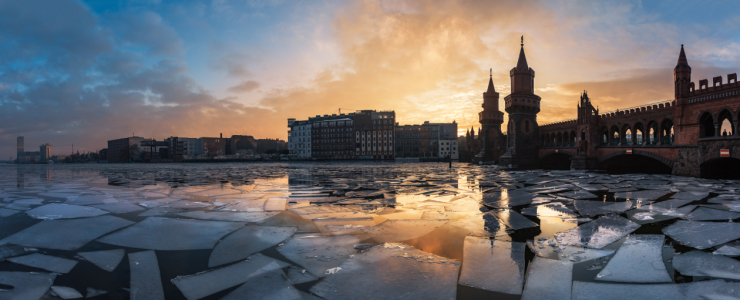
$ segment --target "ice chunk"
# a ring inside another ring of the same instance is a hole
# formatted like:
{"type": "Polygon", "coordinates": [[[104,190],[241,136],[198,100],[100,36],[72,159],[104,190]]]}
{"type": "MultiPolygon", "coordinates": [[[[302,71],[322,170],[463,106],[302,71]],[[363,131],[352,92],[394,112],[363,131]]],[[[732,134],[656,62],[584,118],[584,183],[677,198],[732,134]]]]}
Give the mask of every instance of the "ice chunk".
{"type": "Polygon", "coordinates": [[[524,205],[528,205],[532,203],[533,199],[539,195],[522,190],[505,190],[503,191],[496,191],[487,193],[483,193],[483,201],[485,205],[497,208],[506,208],[524,205]]]}
{"type": "Polygon", "coordinates": [[[51,220],[56,219],[81,218],[98,216],[108,214],[108,212],[96,208],[74,205],[51,203],[26,211],[27,215],[33,218],[40,219],[47,219],[51,220]]]}
{"type": "Polygon", "coordinates": [[[105,234],[133,224],[133,222],[120,218],[112,216],[99,216],[97,217],[67,220],[45,220],[10,236],[0,241],[0,244],[13,244],[21,246],[65,250],[75,250],[83,246],[89,242],[105,234]]]}
{"type": "Polygon", "coordinates": [[[374,240],[381,243],[386,242],[393,242],[409,240],[423,236],[437,229],[449,221],[447,220],[433,220],[387,220],[380,224],[370,227],[364,229],[363,232],[373,237],[374,240]]]}
{"type": "Polygon", "coordinates": [[[107,291],[96,289],[91,287],[87,287],[86,294],[85,298],[91,298],[106,294],[108,293],[107,291]]]}
{"type": "Polygon", "coordinates": [[[740,280],[740,262],[735,259],[723,256],[695,250],[687,253],[678,254],[673,257],[672,263],[674,268],[683,275],[692,276],[704,276],[728,279],[740,280]]]}
{"type": "Polygon", "coordinates": [[[4,208],[0,208],[0,217],[7,217],[15,214],[19,212],[21,211],[9,209],[4,208]]]}
{"type": "Polygon", "coordinates": [[[328,300],[339,299],[397,299],[401,298],[414,299],[454,299],[456,295],[457,279],[460,265],[458,261],[430,254],[402,244],[386,244],[386,246],[377,246],[353,256],[339,266],[339,271],[329,275],[310,289],[311,292],[328,300]]]}
{"type": "Polygon", "coordinates": [[[687,221],[679,220],[673,224],[662,229],[663,233],[669,236],[683,245],[695,248],[701,250],[725,243],[740,238],[740,223],[701,222],[687,221]]]}
{"type": "Polygon", "coordinates": [[[150,250],[150,251],[137,252],[128,254],[131,275],[130,296],[130,300],[147,299],[156,300],[165,299],[158,262],[155,252],[150,250]]]}
{"type": "Polygon", "coordinates": [[[77,253],[83,258],[97,266],[106,271],[111,272],[116,269],[118,265],[123,258],[125,254],[125,249],[114,249],[112,250],[106,250],[90,252],[83,252],[77,253]]]}
{"type": "Polygon", "coordinates": [[[571,289],[572,281],[573,263],[546,259],[535,257],[528,269],[526,283],[522,295],[522,300],[553,299],[571,299],[571,289]]]}
{"type": "Polygon", "coordinates": [[[16,256],[27,253],[23,247],[12,245],[3,245],[1,246],[0,247],[0,262],[7,258],[16,256]]]}
{"type": "Polygon", "coordinates": [[[176,208],[160,207],[156,207],[143,212],[138,215],[140,217],[149,217],[162,216],[173,215],[187,211],[188,210],[176,208]]]}
{"type": "Polygon", "coordinates": [[[290,209],[288,210],[295,213],[306,219],[331,218],[345,218],[368,217],[368,214],[361,212],[355,210],[347,206],[333,205],[313,205],[309,206],[290,209]]]}
{"type": "Polygon", "coordinates": [[[571,218],[576,216],[575,212],[568,208],[563,204],[559,202],[553,202],[540,205],[527,207],[522,210],[522,214],[525,215],[543,217],[571,217],[571,218]]]}
{"type": "Polygon", "coordinates": [[[575,191],[558,194],[561,196],[570,198],[575,199],[594,199],[598,198],[598,196],[594,194],[584,190],[578,190],[580,191],[575,191]]]}
{"type": "Polygon", "coordinates": [[[630,201],[620,202],[607,202],[588,200],[575,200],[574,204],[580,215],[585,216],[593,216],[602,214],[617,213],[621,213],[632,208],[634,203],[630,201]]]}
{"type": "Polygon", "coordinates": [[[679,284],[619,284],[573,281],[572,296],[572,300],[589,300],[593,299],[606,300],[622,300],[626,299],[635,300],[661,299],[682,300],[709,299],[738,299],[740,296],[740,286],[736,283],[729,283],[722,280],[713,280],[679,284]]]}
{"type": "Polygon", "coordinates": [[[600,249],[616,241],[638,229],[640,225],[616,215],[606,215],[595,220],[578,226],[578,227],[562,232],[555,235],[556,239],[560,244],[577,246],[598,249],[600,249]]]}
{"type": "Polygon", "coordinates": [[[349,225],[358,225],[363,226],[357,229],[361,229],[367,226],[372,226],[376,225],[374,219],[369,217],[364,218],[339,218],[317,219],[311,220],[314,222],[321,232],[325,232],[326,233],[330,232],[332,233],[338,230],[341,230],[341,228],[332,228],[335,230],[330,231],[327,226],[336,225],[342,225],[340,226],[349,225]]]}
{"type": "Polygon", "coordinates": [[[193,300],[202,298],[246,282],[251,274],[263,267],[271,263],[277,263],[279,267],[283,267],[285,263],[279,263],[275,260],[264,256],[260,254],[256,254],[247,260],[240,262],[221,268],[191,275],[185,276],[180,276],[171,280],[188,300],[193,300]]]}
{"type": "Polygon", "coordinates": [[[280,211],[285,210],[287,199],[284,197],[269,197],[265,203],[264,210],[267,211],[280,211]]]}
{"type": "Polygon", "coordinates": [[[497,237],[508,236],[505,230],[505,226],[501,224],[495,216],[489,213],[481,213],[483,214],[478,214],[468,217],[462,218],[454,222],[450,223],[453,226],[467,230],[469,234],[474,236],[497,237]]]}
{"type": "Polygon", "coordinates": [[[538,225],[515,211],[508,209],[496,209],[489,212],[492,214],[504,225],[509,229],[516,230],[528,228],[537,227],[538,225]]]}
{"type": "Polygon", "coordinates": [[[0,290],[0,300],[39,300],[48,291],[56,277],[56,274],[31,273],[27,272],[14,272],[0,271],[0,284],[12,286],[13,290],[0,290]]]}
{"type": "Polygon", "coordinates": [[[156,250],[182,250],[213,249],[217,241],[227,234],[236,230],[244,226],[244,223],[175,219],[156,217],[150,217],[132,226],[97,240],[104,243],[127,247],[156,250]]]}
{"type": "Polygon", "coordinates": [[[14,204],[23,205],[42,205],[44,200],[45,199],[35,198],[25,198],[27,199],[22,199],[13,201],[14,204]]]}
{"type": "Polygon", "coordinates": [[[690,202],[696,201],[705,198],[709,195],[709,191],[687,191],[685,192],[679,192],[671,196],[672,199],[676,199],[687,200],[690,202]]]}
{"type": "Polygon", "coordinates": [[[144,210],[145,208],[135,204],[124,202],[117,202],[115,203],[109,203],[105,204],[91,205],[93,207],[104,210],[108,211],[115,214],[121,214],[144,210]]]}
{"type": "Polygon", "coordinates": [[[258,299],[271,300],[303,300],[301,293],[296,289],[293,286],[286,276],[274,261],[249,275],[246,282],[221,299],[226,300],[258,299]]]}
{"type": "Polygon", "coordinates": [[[67,259],[59,257],[51,256],[38,253],[6,259],[14,263],[42,269],[57,273],[68,273],[75,267],[78,262],[74,260],[67,259]]]}
{"type": "Polygon", "coordinates": [[[178,201],[178,199],[170,198],[162,198],[164,199],[151,200],[139,201],[138,204],[145,207],[149,208],[153,208],[161,206],[167,204],[171,202],[178,201]]]}
{"type": "MultiPolygon", "coordinates": [[[[722,246],[713,252],[713,254],[718,255],[730,256],[731,257],[740,256],[740,241],[736,241],[736,242],[729,243],[722,246]]],[[[1,255],[0,255],[1,258],[3,256],[1,255]]]]}
{"type": "Polygon", "coordinates": [[[291,236],[297,231],[297,227],[258,226],[250,225],[240,229],[227,236],[217,244],[211,254],[209,261],[209,268],[239,260],[245,259],[254,253],[264,250],[285,240],[291,236]]]}
{"type": "Polygon", "coordinates": [[[694,221],[699,221],[722,220],[727,220],[736,219],[740,218],[740,213],[714,209],[704,207],[700,207],[695,210],[686,216],[686,219],[694,221]]]}
{"type": "Polygon", "coordinates": [[[289,280],[294,284],[299,284],[312,281],[318,280],[319,278],[315,276],[306,270],[292,266],[288,268],[287,276],[289,280]]]}
{"type": "Polygon", "coordinates": [[[532,241],[528,241],[527,244],[530,249],[539,257],[548,258],[552,252],[547,250],[558,250],[558,259],[562,261],[567,261],[576,263],[583,262],[611,255],[616,252],[613,250],[601,250],[570,246],[559,246],[556,248],[540,246],[539,241],[536,243],[532,241]]]}
{"type": "Polygon", "coordinates": [[[615,193],[614,198],[620,199],[624,199],[633,201],[637,201],[643,204],[652,202],[670,193],[670,190],[659,189],[657,190],[647,190],[635,191],[619,192],[615,193]]]}
{"type": "Polygon", "coordinates": [[[354,246],[358,243],[360,239],[354,236],[349,235],[331,236],[320,236],[313,234],[298,234],[276,249],[287,258],[303,267],[313,274],[320,277],[326,276],[326,270],[337,267],[351,255],[356,253],[354,246]]]}
{"type": "Polygon", "coordinates": [[[460,275],[459,284],[473,287],[485,290],[515,295],[521,295],[524,281],[524,277],[525,257],[524,258],[525,247],[524,243],[502,241],[479,237],[467,236],[464,243],[464,254],[462,270],[460,275]]]}
{"type": "Polygon", "coordinates": [[[633,235],[628,237],[603,270],[596,276],[596,280],[605,281],[640,283],[654,283],[673,282],[667,271],[662,258],[662,249],[665,237],[662,235],[633,235]]]}
{"type": "Polygon", "coordinates": [[[64,299],[78,299],[84,297],[78,291],[73,288],[69,287],[61,286],[53,286],[52,285],[51,290],[61,298],[64,299]]]}
{"type": "Polygon", "coordinates": [[[211,211],[192,211],[190,212],[178,213],[178,215],[196,219],[209,220],[222,221],[245,222],[254,223],[263,221],[278,214],[280,212],[233,212],[211,211]]]}
{"type": "Polygon", "coordinates": [[[69,204],[78,205],[87,205],[98,204],[113,203],[118,202],[118,200],[108,195],[85,195],[83,196],[75,197],[67,200],[65,203],[69,204]]]}

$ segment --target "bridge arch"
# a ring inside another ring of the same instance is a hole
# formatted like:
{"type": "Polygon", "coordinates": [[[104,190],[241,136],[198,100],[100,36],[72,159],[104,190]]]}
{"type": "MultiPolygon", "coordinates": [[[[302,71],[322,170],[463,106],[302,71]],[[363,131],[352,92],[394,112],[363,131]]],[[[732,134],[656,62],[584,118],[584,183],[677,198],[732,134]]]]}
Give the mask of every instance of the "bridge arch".
{"type": "Polygon", "coordinates": [[[649,120],[647,127],[645,128],[646,132],[645,136],[646,144],[650,144],[653,145],[658,143],[659,139],[659,127],[657,122],[653,120],[651,120],[650,122],[649,120]]]}
{"type": "Polygon", "coordinates": [[[622,126],[621,133],[621,143],[624,144],[632,144],[633,142],[633,133],[634,135],[632,128],[629,124],[625,124],[622,126]]]}
{"type": "Polygon", "coordinates": [[[711,137],[715,136],[715,127],[714,116],[710,110],[705,110],[700,113],[698,122],[700,125],[700,138],[711,137]]]}
{"type": "Polygon", "coordinates": [[[661,144],[666,144],[668,145],[673,144],[674,138],[674,127],[673,120],[670,118],[666,118],[661,122],[660,129],[660,133],[659,137],[660,137],[661,144]]]}
{"type": "Polygon", "coordinates": [[[652,173],[671,174],[673,167],[673,161],[667,157],[648,151],[632,149],[632,154],[627,154],[627,150],[616,151],[603,156],[597,159],[599,167],[613,173],[652,173]]]}
{"type": "Polygon", "coordinates": [[[619,144],[620,140],[620,131],[617,125],[612,125],[609,131],[609,144],[614,145],[615,145],[619,144]]]}
{"type": "Polygon", "coordinates": [[[552,150],[545,153],[539,157],[540,168],[548,170],[571,170],[571,162],[572,158],[576,156],[573,152],[566,150],[558,149],[556,150],[552,150]]]}
{"type": "Polygon", "coordinates": [[[634,143],[640,145],[644,144],[646,139],[644,138],[646,137],[645,132],[645,127],[643,123],[642,122],[638,122],[634,124],[633,129],[633,139],[634,143]]]}
{"type": "Polygon", "coordinates": [[[731,136],[735,134],[735,125],[737,122],[737,120],[734,120],[732,110],[728,107],[722,107],[717,115],[718,135],[720,136],[724,136],[726,135],[731,136]],[[724,126],[727,122],[729,126],[724,126]]]}

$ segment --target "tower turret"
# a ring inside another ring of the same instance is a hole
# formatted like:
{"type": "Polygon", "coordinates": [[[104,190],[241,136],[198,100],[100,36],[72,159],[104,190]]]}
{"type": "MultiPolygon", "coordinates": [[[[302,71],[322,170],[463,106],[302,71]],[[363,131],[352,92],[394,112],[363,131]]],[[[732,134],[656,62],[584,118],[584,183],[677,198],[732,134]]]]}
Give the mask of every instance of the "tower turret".
{"type": "Polygon", "coordinates": [[[677,64],[674,70],[674,78],[675,94],[675,98],[680,98],[687,97],[690,91],[691,75],[691,68],[688,63],[684,49],[682,44],[677,64]]]}

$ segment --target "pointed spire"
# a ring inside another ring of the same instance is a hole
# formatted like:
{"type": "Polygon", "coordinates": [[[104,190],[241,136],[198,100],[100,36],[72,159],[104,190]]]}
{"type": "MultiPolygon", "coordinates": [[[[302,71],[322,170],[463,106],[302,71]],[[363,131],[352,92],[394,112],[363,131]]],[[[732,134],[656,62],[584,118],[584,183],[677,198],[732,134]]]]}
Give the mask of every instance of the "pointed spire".
{"type": "Polygon", "coordinates": [[[495,93],[495,90],[494,85],[492,81],[492,67],[490,70],[490,75],[488,87],[486,93],[495,93]]]}
{"type": "Polygon", "coordinates": [[[684,65],[688,66],[688,62],[686,57],[683,45],[682,43],[677,65],[684,65]]]}
{"type": "Polygon", "coordinates": [[[519,57],[517,65],[517,69],[525,69],[525,70],[529,69],[526,58],[523,48],[523,35],[522,38],[522,42],[519,57]]]}

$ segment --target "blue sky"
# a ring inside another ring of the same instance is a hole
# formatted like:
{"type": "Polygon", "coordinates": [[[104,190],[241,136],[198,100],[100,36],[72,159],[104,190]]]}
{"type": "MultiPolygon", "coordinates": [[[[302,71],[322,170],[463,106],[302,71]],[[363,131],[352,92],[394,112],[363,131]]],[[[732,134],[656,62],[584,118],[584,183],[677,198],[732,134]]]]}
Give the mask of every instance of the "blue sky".
{"type": "Polygon", "coordinates": [[[0,128],[0,157],[15,156],[15,136],[25,135],[28,147],[51,142],[54,154],[64,154],[73,142],[78,149],[94,151],[106,147],[106,141],[134,134],[159,139],[171,136],[193,137],[242,134],[263,138],[286,138],[286,118],[304,119],[313,115],[337,113],[337,108],[395,110],[400,123],[443,122],[457,121],[462,129],[477,125],[477,116],[488,77],[488,69],[493,67],[495,87],[504,97],[508,92],[508,70],[515,65],[520,36],[524,34],[528,63],[537,73],[535,84],[544,101],[539,124],[576,117],[574,108],[579,92],[587,88],[592,99],[604,111],[672,98],[672,74],[681,44],[685,44],[695,80],[737,72],[740,67],[740,1],[693,2],[689,1],[369,1],[104,1],[52,0],[0,1],[0,128]]]}

